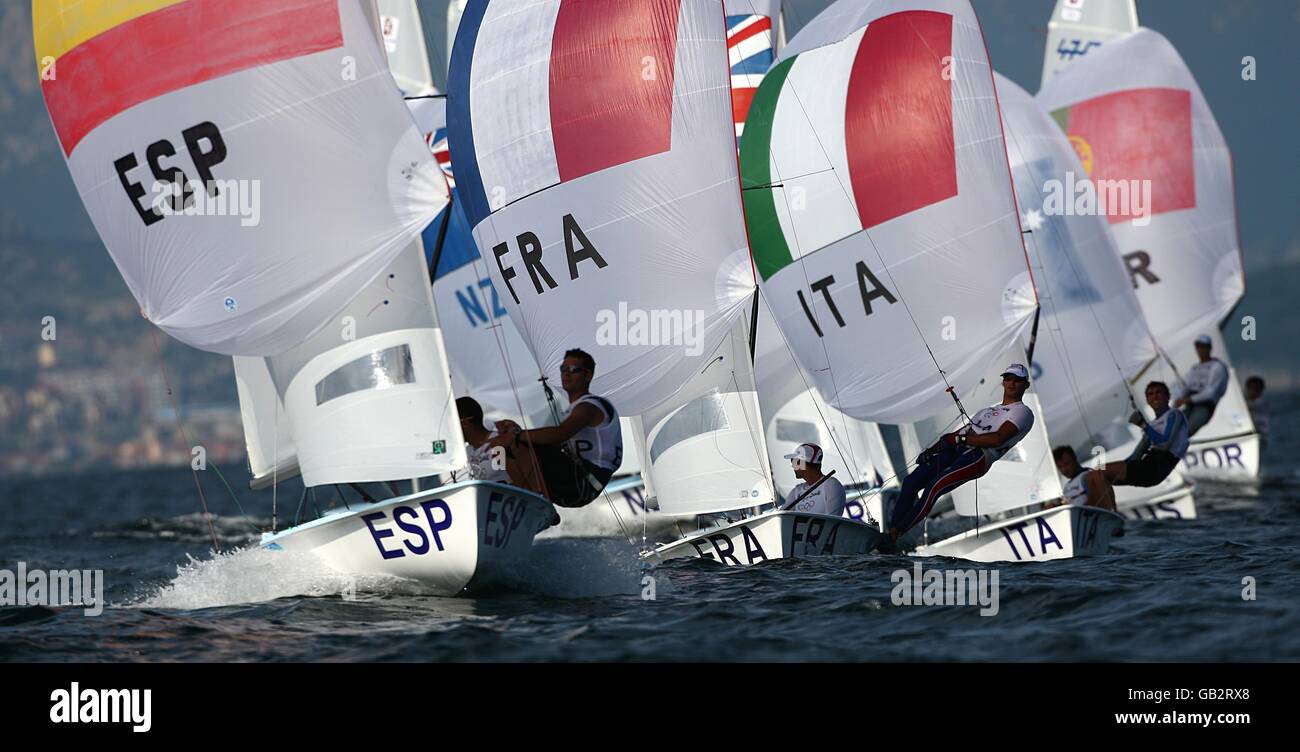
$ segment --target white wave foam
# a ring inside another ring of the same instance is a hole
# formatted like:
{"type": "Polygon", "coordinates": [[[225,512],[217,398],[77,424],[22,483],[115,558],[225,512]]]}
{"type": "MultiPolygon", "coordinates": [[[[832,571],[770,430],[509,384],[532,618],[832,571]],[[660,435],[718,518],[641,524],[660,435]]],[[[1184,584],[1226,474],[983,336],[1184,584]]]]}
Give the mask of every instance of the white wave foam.
{"type": "Polygon", "coordinates": [[[385,594],[419,588],[400,577],[358,576],[335,571],[312,554],[267,550],[257,546],[220,553],[210,559],[195,559],[192,555],[187,563],[179,565],[174,579],[135,605],[139,607],[189,610],[268,601],[283,597],[344,595],[348,597],[357,592],[385,594]]]}

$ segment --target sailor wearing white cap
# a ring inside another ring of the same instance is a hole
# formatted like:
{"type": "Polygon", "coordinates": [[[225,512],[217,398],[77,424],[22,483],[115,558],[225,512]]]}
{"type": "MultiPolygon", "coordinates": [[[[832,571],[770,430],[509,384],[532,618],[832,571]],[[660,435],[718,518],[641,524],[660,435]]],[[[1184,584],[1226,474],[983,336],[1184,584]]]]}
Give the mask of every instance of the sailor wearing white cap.
{"type": "Polygon", "coordinates": [[[794,487],[787,498],[787,505],[800,497],[825,477],[823,481],[794,507],[797,511],[837,516],[841,516],[846,504],[846,496],[844,487],[834,476],[826,477],[822,474],[823,451],[817,444],[805,443],[783,457],[791,460],[795,475],[803,481],[794,487]]]}
{"type": "Polygon", "coordinates": [[[1201,334],[1195,339],[1194,344],[1199,361],[1187,374],[1183,391],[1173,405],[1183,410],[1187,419],[1190,435],[1193,435],[1211,419],[1218,402],[1226,393],[1229,375],[1226,365],[1221,361],[1211,356],[1212,340],[1207,334],[1201,334]]]}
{"type": "Polygon", "coordinates": [[[942,437],[918,458],[918,465],[905,479],[890,516],[888,536],[884,545],[887,550],[897,538],[925,519],[938,499],[961,485],[984,475],[993,463],[1004,455],[1028,433],[1034,422],[1033,412],[1021,400],[1029,386],[1028,371],[1024,365],[1016,363],[1008,366],[1002,373],[1004,394],[1002,402],[982,409],[971,418],[971,424],[942,437]]]}

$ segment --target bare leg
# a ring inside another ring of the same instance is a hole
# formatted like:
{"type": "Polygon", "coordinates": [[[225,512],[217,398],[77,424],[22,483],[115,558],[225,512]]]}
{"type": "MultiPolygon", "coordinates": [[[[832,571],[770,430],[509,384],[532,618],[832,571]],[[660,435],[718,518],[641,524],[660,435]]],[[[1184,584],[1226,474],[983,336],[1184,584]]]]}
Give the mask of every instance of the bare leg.
{"type": "Polygon", "coordinates": [[[1106,464],[1102,472],[1111,485],[1121,485],[1126,478],[1127,463],[1124,461],[1120,461],[1106,464]]]}
{"type": "Polygon", "coordinates": [[[1085,478],[1085,482],[1087,489],[1089,504],[1095,506],[1113,511],[1117,510],[1113,486],[1109,479],[1104,471],[1090,471],[1085,478]]]}
{"type": "Polygon", "coordinates": [[[529,445],[522,443],[518,443],[507,452],[506,470],[511,480],[512,484],[539,494],[546,498],[550,498],[540,470],[540,461],[529,445]]]}

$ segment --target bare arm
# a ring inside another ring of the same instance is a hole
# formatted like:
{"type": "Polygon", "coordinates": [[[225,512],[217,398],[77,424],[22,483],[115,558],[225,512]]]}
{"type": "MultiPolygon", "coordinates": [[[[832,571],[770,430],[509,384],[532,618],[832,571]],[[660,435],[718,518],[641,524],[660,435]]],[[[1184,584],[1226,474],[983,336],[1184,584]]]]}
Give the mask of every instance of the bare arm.
{"type": "MultiPolygon", "coordinates": [[[[601,411],[588,403],[582,403],[575,406],[566,419],[558,426],[541,427],[522,431],[517,435],[519,439],[528,443],[551,445],[563,443],[574,436],[585,427],[597,425],[605,419],[601,411]]],[[[492,445],[512,445],[515,439],[514,435],[502,434],[492,440],[492,445]]]]}
{"type": "Polygon", "coordinates": [[[965,439],[965,444],[970,447],[977,448],[994,448],[1011,439],[1019,430],[1014,423],[1007,421],[1002,424],[996,432],[981,434],[966,434],[965,439]]]}

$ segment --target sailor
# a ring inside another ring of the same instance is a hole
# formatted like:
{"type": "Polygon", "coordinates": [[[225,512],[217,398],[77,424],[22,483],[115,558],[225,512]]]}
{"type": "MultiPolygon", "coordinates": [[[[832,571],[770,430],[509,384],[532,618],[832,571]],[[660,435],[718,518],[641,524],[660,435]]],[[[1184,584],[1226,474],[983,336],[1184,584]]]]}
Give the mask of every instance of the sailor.
{"type": "MultiPolygon", "coordinates": [[[[481,405],[471,397],[456,398],[455,405],[459,416],[461,429],[466,441],[468,462],[465,472],[469,478],[507,483],[511,482],[507,469],[506,450],[502,447],[494,447],[489,444],[490,440],[498,435],[496,431],[489,431],[483,424],[484,415],[481,405]]],[[[459,480],[460,472],[453,471],[452,476],[453,481],[459,480]]]]}
{"type": "Polygon", "coordinates": [[[1188,373],[1183,391],[1179,398],[1174,402],[1174,406],[1182,409],[1187,419],[1189,435],[1193,435],[1210,420],[1219,401],[1226,392],[1229,376],[1228,369],[1224,363],[1216,358],[1211,357],[1212,341],[1208,335],[1202,334],[1196,338],[1194,345],[1199,361],[1188,373]]]}
{"type": "Polygon", "coordinates": [[[1170,392],[1166,383],[1152,380],[1147,386],[1145,392],[1146,401],[1156,414],[1155,420],[1148,423],[1141,412],[1135,411],[1129,421],[1143,429],[1143,437],[1128,460],[1106,464],[1104,472],[1107,480],[1116,485],[1151,487],[1159,484],[1171,473],[1187,451],[1190,435],[1187,419],[1181,411],[1171,408],[1169,404],[1170,392]]]}
{"type": "Polygon", "coordinates": [[[580,349],[566,351],[561,367],[561,384],[569,396],[570,405],[558,425],[523,430],[511,420],[496,423],[499,434],[488,443],[513,448],[516,455],[514,459],[520,474],[528,478],[526,486],[540,491],[557,506],[580,507],[592,501],[603,489],[622,461],[622,434],[617,411],[607,399],[588,392],[594,374],[595,362],[591,355],[580,349]],[[536,475],[531,468],[540,470],[541,489],[532,483],[536,475]]]}
{"type": "Polygon", "coordinates": [[[800,445],[791,453],[784,455],[792,464],[795,476],[803,481],[794,487],[787,497],[787,505],[803,497],[793,508],[798,511],[835,516],[841,516],[846,506],[846,494],[843,485],[834,476],[826,476],[822,473],[823,451],[817,444],[805,443],[800,445]],[[809,489],[817,486],[809,493],[809,489]]]}
{"type": "Polygon", "coordinates": [[[1080,463],[1073,448],[1069,446],[1059,446],[1052,451],[1057,470],[1069,480],[1063,488],[1062,500],[1069,505],[1086,506],[1096,506],[1114,511],[1116,507],[1113,487],[1102,472],[1089,469],[1080,463]]]}
{"type": "Polygon", "coordinates": [[[939,497],[965,483],[983,476],[994,462],[1002,457],[1029,432],[1034,422],[1033,412],[1021,401],[1029,385],[1028,372],[1024,365],[1016,363],[1007,367],[1001,375],[1004,394],[1001,402],[980,410],[971,420],[971,424],[951,433],[945,434],[918,458],[915,470],[908,474],[895,501],[888,525],[887,540],[883,542],[885,550],[889,550],[898,537],[925,519],[939,497]]]}
{"type": "Polygon", "coordinates": [[[1266,400],[1263,395],[1266,387],[1264,379],[1256,374],[1247,378],[1245,382],[1245,396],[1249,413],[1256,430],[1260,436],[1262,445],[1267,445],[1269,433],[1269,408],[1266,400]]]}

